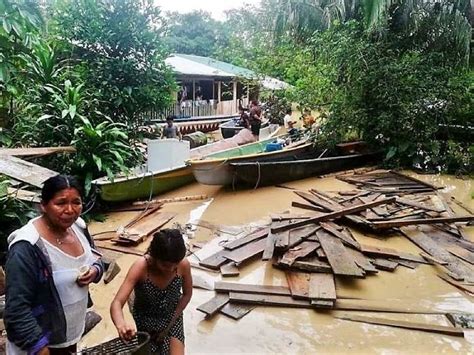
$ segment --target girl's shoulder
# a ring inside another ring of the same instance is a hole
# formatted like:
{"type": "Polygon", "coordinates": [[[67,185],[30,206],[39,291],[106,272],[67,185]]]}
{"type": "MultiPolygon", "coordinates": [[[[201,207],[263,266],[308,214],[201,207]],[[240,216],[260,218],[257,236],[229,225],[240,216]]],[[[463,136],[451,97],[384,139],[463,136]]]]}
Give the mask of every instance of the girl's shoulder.
{"type": "Polygon", "coordinates": [[[184,259],[180,261],[177,267],[177,271],[180,276],[181,276],[185,275],[189,273],[191,268],[190,263],[187,259],[188,258],[184,258],[184,259]]]}
{"type": "Polygon", "coordinates": [[[132,277],[137,280],[142,280],[147,277],[148,271],[148,262],[145,256],[139,258],[134,262],[130,268],[129,272],[132,277]]]}

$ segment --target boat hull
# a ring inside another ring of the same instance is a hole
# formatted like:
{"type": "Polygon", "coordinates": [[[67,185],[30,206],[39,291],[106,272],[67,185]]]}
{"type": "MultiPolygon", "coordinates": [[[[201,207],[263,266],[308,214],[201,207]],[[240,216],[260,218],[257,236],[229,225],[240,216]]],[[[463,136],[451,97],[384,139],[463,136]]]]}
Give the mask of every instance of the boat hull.
{"type": "Polygon", "coordinates": [[[299,159],[288,161],[268,161],[256,163],[254,162],[237,162],[231,164],[234,182],[254,187],[273,185],[306,178],[318,175],[360,167],[372,162],[376,162],[381,155],[378,153],[368,153],[364,154],[356,154],[316,159],[299,159]]]}
{"type": "Polygon", "coordinates": [[[189,166],[183,166],[178,168],[166,171],[154,173],[152,172],[136,175],[125,178],[116,178],[113,182],[109,181],[97,181],[95,184],[99,187],[101,199],[108,202],[121,202],[147,198],[151,195],[155,195],[163,193],[185,185],[194,181],[194,177],[189,166]]]}
{"type": "Polygon", "coordinates": [[[219,159],[196,161],[192,161],[190,162],[194,176],[199,183],[207,185],[230,185],[236,183],[236,177],[234,172],[234,168],[230,163],[241,163],[248,162],[255,163],[261,160],[267,159],[271,157],[279,158],[286,158],[300,154],[311,149],[311,144],[306,144],[293,148],[289,150],[282,150],[269,153],[252,154],[234,157],[230,157],[219,159]]]}

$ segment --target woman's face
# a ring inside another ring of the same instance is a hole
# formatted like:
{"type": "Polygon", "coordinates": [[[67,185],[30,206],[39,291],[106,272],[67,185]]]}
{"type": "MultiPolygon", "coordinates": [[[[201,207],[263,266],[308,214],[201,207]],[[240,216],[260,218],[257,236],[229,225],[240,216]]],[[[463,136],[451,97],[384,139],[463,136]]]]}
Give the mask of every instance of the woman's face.
{"type": "Polygon", "coordinates": [[[56,193],[52,199],[46,203],[42,203],[41,206],[42,211],[47,217],[52,226],[64,229],[69,228],[77,219],[82,211],[82,200],[78,191],[74,188],[66,188],[56,193]]]}

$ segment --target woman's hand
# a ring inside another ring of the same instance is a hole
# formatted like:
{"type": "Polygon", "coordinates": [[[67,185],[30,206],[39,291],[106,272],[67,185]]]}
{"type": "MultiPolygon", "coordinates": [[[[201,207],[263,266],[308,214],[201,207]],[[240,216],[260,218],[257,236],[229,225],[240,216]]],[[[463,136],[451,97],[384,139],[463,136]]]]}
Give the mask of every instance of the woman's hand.
{"type": "Polygon", "coordinates": [[[88,285],[96,279],[99,271],[98,270],[96,267],[92,266],[88,269],[90,270],[85,274],[79,277],[78,276],[77,282],[79,286],[83,287],[88,285]]]}
{"type": "Polygon", "coordinates": [[[135,336],[136,332],[135,328],[132,326],[128,324],[124,324],[116,327],[118,332],[118,334],[123,341],[129,341],[135,336]]]}

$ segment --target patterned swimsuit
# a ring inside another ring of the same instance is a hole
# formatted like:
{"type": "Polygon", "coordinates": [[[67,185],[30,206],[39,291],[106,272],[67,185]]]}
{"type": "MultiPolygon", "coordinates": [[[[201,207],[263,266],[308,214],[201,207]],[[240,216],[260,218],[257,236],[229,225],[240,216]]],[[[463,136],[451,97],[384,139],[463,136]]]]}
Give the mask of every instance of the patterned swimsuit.
{"type": "MultiPolygon", "coordinates": [[[[181,292],[183,281],[181,276],[176,275],[165,289],[161,289],[152,282],[149,277],[144,281],[137,284],[134,289],[135,297],[132,314],[138,330],[147,332],[153,335],[164,330],[169,323],[176,309],[178,302],[181,297],[181,292]]],[[[151,350],[153,354],[170,354],[170,341],[172,336],[184,343],[184,331],[182,314],[177,319],[162,343],[158,343],[150,340],[151,350]]]]}

